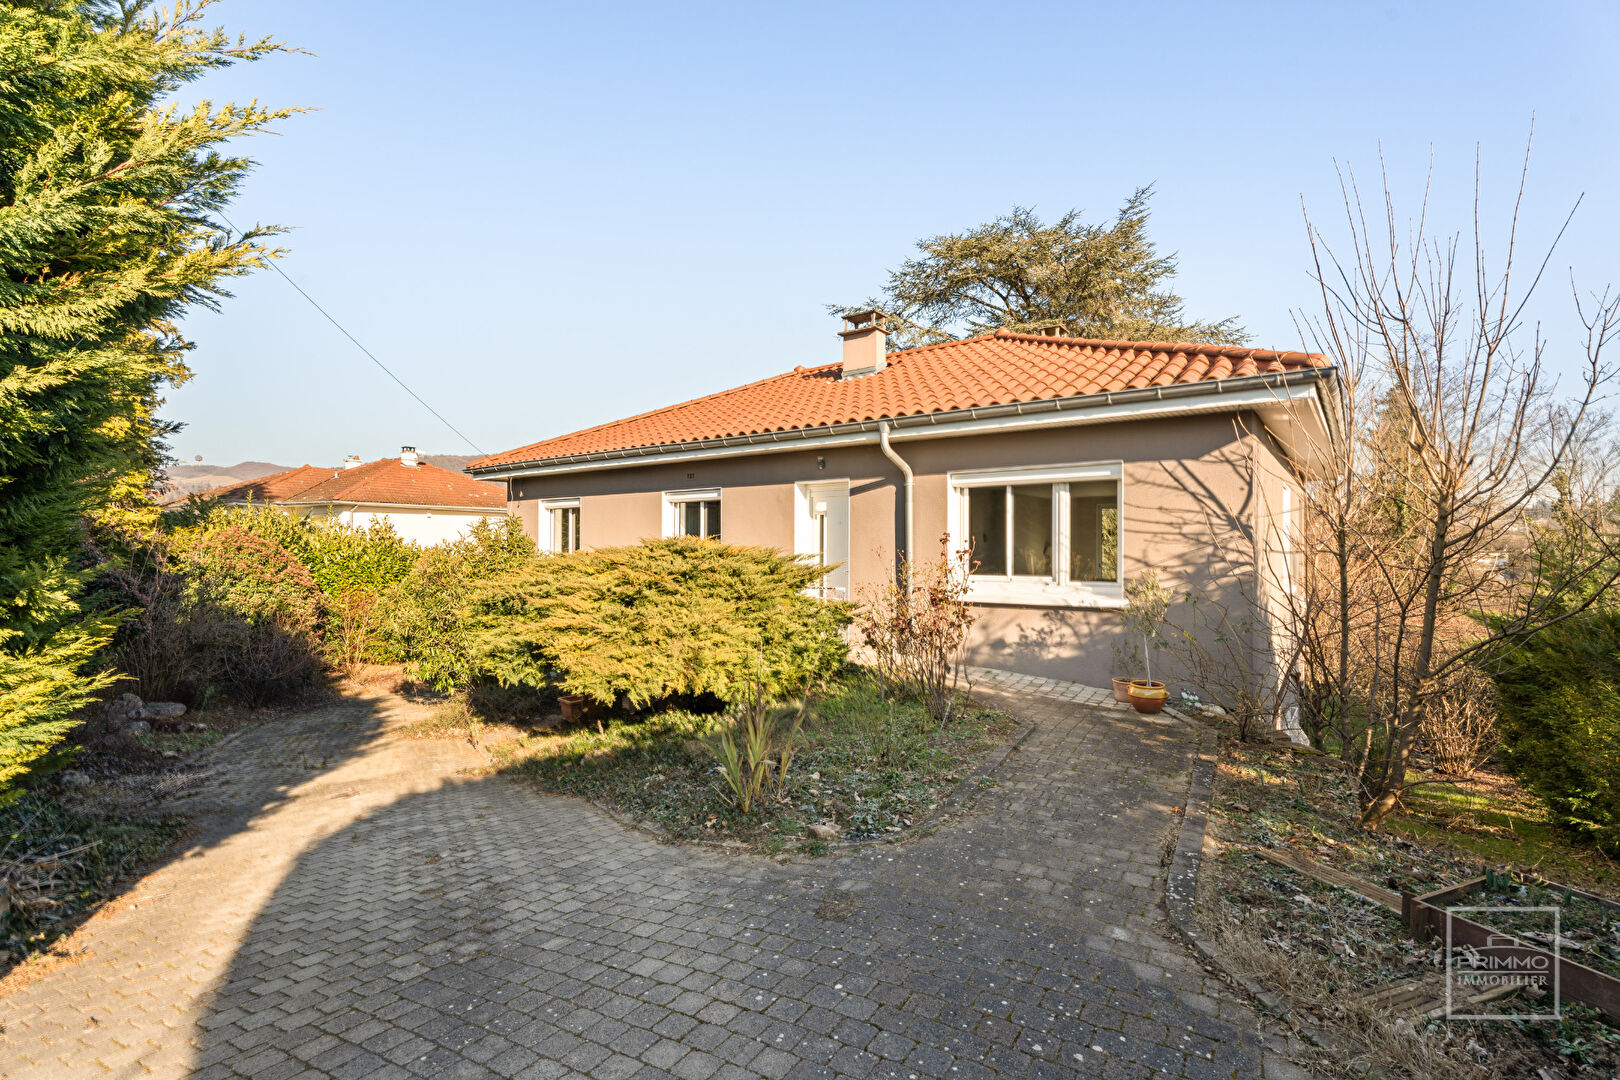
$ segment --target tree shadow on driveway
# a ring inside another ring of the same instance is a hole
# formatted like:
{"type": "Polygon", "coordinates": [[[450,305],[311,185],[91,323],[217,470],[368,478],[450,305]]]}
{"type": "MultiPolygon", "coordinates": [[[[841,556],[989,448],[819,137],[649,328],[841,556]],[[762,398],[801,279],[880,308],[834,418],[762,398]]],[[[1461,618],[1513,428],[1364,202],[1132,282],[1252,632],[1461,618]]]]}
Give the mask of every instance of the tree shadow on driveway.
{"type": "MultiPolygon", "coordinates": [[[[438,783],[443,766],[422,769],[411,751],[379,753],[389,730],[420,715],[422,707],[386,694],[366,694],[312,707],[256,726],[219,745],[202,760],[202,779],[169,802],[168,811],[194,820],[187,839],[123,893],[109,900],[80,928],[56,946],[54,958],[20,969],[0,983],[0,1076],[27,1075],[15,1061],[35,1061],[33,1075],[88,1076],[114,1074],[159,1050],[178,1060],[184,1054],[171,1037],[154,1037],[152,1024],[181,1025],[198,997],[226,968],[235,944],[301,852],[349,819],[397,797],[416,771],[438,783]]],[[[466,764],[475,764],[478,756],[464,747],[466,764]]]]}
{"type": "Polygon", "coordinates": [[[233,855],[244,868],[195,885],[187,923],[173,936],[139,925],[98,992],[106,1017],[65,1032],[60,1017],[30,1016],[19,1030],[37,1076],[350,1077],[933,1077],[1263,1074],[1253,1019],[1218,993],[1179,947],[1157,935],[1157,838],[1185,791],[1185,745],[1177,729],[1057,703],[964,816],[926,839],[787,864],[660,843],[579,800],[542,794],[500,777],[457,775],[463,744],[381,739],[360,759],[290,791],[273,811],[208,856],[233,855]],[[40,1059],[46,1025],[83,1058],[40,1059]]]}
{"type": "Polygon", "coordinates": [[[786,864],[659,843],[578,800],[545,795],[499,777],[451,782],[383,806],[304,854],[257,918],[203,1018],[197,1076],[452,1077],[811,1076],[952,1077],[1136,1074],[1261,1076],[1257,1025],[1219,993],[1178,946],[1158,934],[1158,839],[1185,793],[1185,737],[1176,727],[1059,706],[964,819],[926,839],[786,864]]]}

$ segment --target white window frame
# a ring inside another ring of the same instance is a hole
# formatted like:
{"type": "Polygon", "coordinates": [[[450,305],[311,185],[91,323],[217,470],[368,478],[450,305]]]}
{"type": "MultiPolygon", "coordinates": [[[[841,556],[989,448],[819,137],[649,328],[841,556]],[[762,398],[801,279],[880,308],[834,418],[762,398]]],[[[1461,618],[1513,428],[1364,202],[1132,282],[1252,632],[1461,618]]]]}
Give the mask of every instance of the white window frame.
{"type": "MultiPolygon", "coordinates": [[[[1124,545],[1125,531],[1123,461],[1109,461],[1008,469],[959,471],[948,474],[948,526],[953,550],[963,550],[969,541],[968,514],[968,493],[971,489],[1049,483],[1053,486],[1053,574],[1041,577],[1005,574],[972,574],[966,598],[969,602],[1026,606],[1115,609],[1124,607],[1124,545]],[[1119,529],[1118,564],[1115,582],[1083,582],[1069,580],[1070,532],[1068,483],[1111,479],[1116,483],[1119,529]]],[[[1010,511],[1007,528],[1013,527],[1010,511]]]]}
{"type": "MultiPolygon", "coordinates": [[[[844,499],[845,506],[845,525],[843,545],[847,553],[850,544],[851,514],[849,508],[851,480],[846,477],[795,483],[794,536],[794,550],[796,555],[811,559],[821,554],[820,543],[822,538],[817,536],[811,509],[814,499],[823,494],[844,499]]],[[[823,599],[830,598],[844,600],[850,599],[848,585],[842,587],[826,585],[825,578],[804,590],[805,594],[823,599]]],[[[845,583],[851,580],[850,558],[846,556],[842,570],[845,583]]]]}
{"type": "MultiPolygon", "coordinates": [[[[663,492],[662,496],[663,502],[663,537],[668,538],[684,535],[681,530],[682,506],[692,502],[721,502],[721,489],[716,487],[663,492]]],[[[707,511],[704,510],[702,519],[706,528],[707,511]]],[[[722,530],[724,526],[724,515],[722,506],[722,530]]]]}
{"type": "MultiPolygon", "coordinates": [[[[577,498],[569,498],[540,500],[539,507],[542,519],[537,525],[537,546],[543,553],[559,553],[555,543],[555,527],[554,512],[567,509],[580,510],[581,500],[577,498]]],[[[582,524],[582,512],[579,516],[579,525],[576,525],[575,550],[581,548],[578,532],[582,524]]]]}

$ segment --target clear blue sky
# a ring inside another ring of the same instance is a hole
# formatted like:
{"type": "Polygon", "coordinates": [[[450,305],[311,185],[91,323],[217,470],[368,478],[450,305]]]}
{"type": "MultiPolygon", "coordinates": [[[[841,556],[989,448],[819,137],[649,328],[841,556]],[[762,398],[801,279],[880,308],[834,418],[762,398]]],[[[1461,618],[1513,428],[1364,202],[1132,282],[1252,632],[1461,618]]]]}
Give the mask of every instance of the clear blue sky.
{"type": "MultiPolygon", "coordinates": [[[[1558,257],[1544,313],[1556,346],[1573,347],[1567,268],[1589,287],[1620,280],[1620,154],[1615,137],[1620,4],[1576,3],[649,5],[228,0],[213,10],[228,29],[275,34],[318,55],[281,56],[210,78],[210,97],[318,107],[246,148],[261,163],[231,217],[293,226],[283,268],[485,451],[502,449],[837,356],[836,326],[822,306],[871,296],[917,237],[975,225],[1022,204],[1053,217],[1072,207],[1106,217],[1135,186],[1156,184],[1152,235],[1182,263],[1176,285],[1196,318],[1240,317],[1260,345],[1299,346],[1290,310],[1312,303],[1300,198],[1325,220],[1338,212],[1334,159],[1372,171],[1381,140],[1398,192],[1415,207],[1432,146],[1438,170],[1431,218],[1452,229],[1468,225],[1475,144],[1482,144],[1488,197],[1510,196],[1533,111],[1537,120],[1528,234],[1539,239],[1582,191],[1587,198],[1558,257]]],[[[171,393],[164,414],[188,424],[173,445],[180,460],[334,463],[350,452],[378,458],[409,442],[429,452],[471,452],[385,377],[272,272],[243,281],[222,311],[189,317],[195,380],[171,393]]]]}

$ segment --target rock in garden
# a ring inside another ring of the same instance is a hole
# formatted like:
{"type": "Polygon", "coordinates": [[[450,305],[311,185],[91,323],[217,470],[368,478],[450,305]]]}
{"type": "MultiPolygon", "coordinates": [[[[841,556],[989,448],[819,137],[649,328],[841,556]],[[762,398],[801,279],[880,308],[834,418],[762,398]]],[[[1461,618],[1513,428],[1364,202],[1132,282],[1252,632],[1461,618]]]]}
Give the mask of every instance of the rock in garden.
{"type": "Polygon", "coordinates": [[[830,842],[839,839],[841,832],[837,825],[829,823],[814,823],[806,826],[808,832],[816,839],[830,842]]]}
{"type": "Polygon", "coordinates": [[[79,770],[64,770],[60,775],[60,782],[64,788],[83,788],[89,786],[92,782],[88,774],[79,770]]]}
{"type": "Polygon", "coordinates": [[[122,734],[129,738],[135,738],[150,733],[152,729],[150,723],[144,720],[135,720],[125,725],[122,730],[122,734]]]}
{"type": "Polygon", "coordinates": [[[177,702],[152,702],[144,705],[139,711],[140,718],[148,721],[167,720],[174,719],[184,715],[187,711],[185,705],[177,702]]]}
{"type": "Polygon", "coordinates": [[[105,704],[105,711],[109,719],[118,720],[139,715],[143,707],[143,702],[137,695],[130,693],[122,693],[111,699],[105,704]]]}

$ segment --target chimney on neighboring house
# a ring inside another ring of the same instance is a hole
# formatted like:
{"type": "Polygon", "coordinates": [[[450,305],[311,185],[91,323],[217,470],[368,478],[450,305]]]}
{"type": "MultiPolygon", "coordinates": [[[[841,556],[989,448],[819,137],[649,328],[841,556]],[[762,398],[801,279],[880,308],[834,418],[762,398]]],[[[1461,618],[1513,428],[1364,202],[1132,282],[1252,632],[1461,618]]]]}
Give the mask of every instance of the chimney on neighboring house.
{"type": "Polygon", "coordinates": [[[359,467],[362,463],[360,456],[352,454],[346,457],[343,463],[343,469],[349,469],[359,467]]]}
{"type": "Polygon", "coordinates": [[[402,446],[400,456],[400,461],[403,466],[409,468],[417,467],[419,461],[415,446],[402,446]]]}
{"type": "Polygon", "coordinates": [[[840,378],[844,379],[873,374],[886,368],[886,337],[882,313],[874,309],[845,315],[845,328],[838,333],[843,340],[843,353],[840,378]]]}

